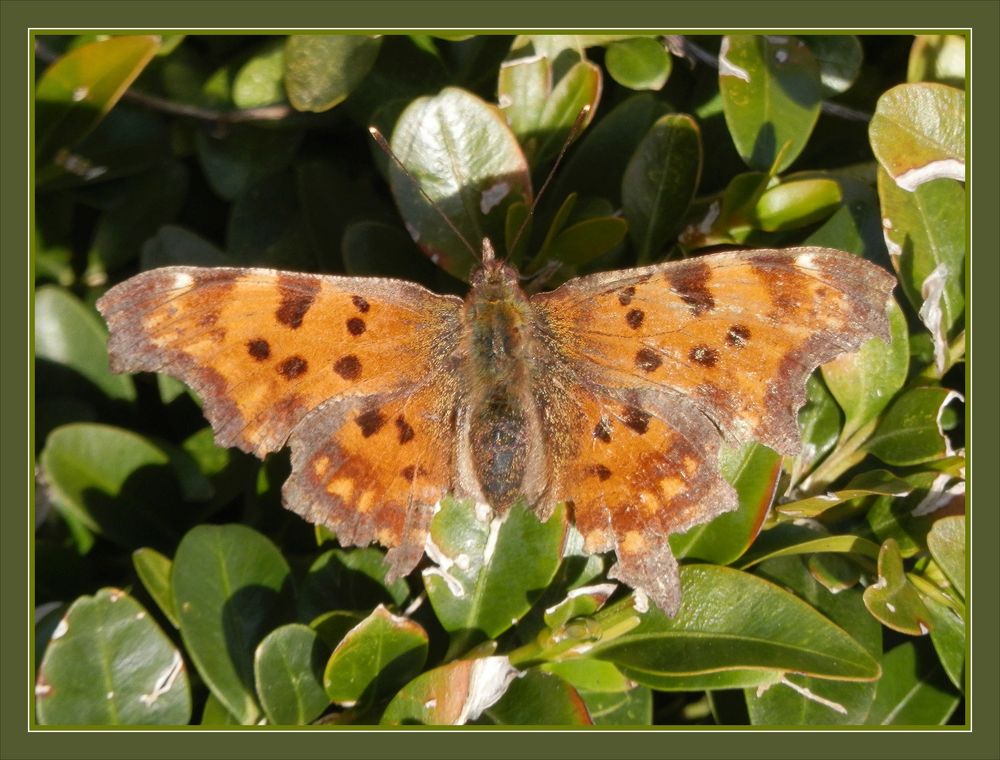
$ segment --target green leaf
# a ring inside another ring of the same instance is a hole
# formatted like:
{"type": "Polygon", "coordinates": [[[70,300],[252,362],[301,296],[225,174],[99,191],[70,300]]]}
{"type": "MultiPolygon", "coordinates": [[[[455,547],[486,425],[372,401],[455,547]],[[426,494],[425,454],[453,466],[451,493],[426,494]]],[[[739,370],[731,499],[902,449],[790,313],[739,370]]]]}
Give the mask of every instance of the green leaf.
{"type": "Polygon", "coordinates": [[[675,237],[683,224],[684,216],[693,198],[699,182],[702,162],[702,148],[698,126],[692,118],[683,114],[670,114],[657,120],[639,144],[628,163],[622,181],[623,214],[629,225],[629,233],[637,250],[639,263],[647,262],[659,256],[666,243],[675,237]]]}
{"type": "Polygon", "coordinates": [[[221,702],[216,698],[214,694],[210,693],[206,699],[201,718],[200,724],[204,726],[240,726],[239,720],[229,712],[221,702]]]}
{"type": "Polygon", "coordinates": [[[835,553],[854,554],[874,560],[878,557],[879,545],[865,538],[848,534],[825,535],[804,527],[800,530],[774,529],[744,558],[741,568],[746,569],[769,559],[798,555],[810,555],[816,553],[835,553]]]}
{"type": "Polygon", "coordinates": [[[961,596],[965,599],[966,581],[966,532],[964,515],[941,518],[935,521],[927,537],[927,546],[934,559],[944,572],[948,579],[961,596]]]}
{"type": "Polygon", "coordinates": [[[452,634],[451,652],[461,652],[482,641],[495,638],[514,624],[526,613],[552,580],[559,566],[566,527],[565,507],[561,505],[544,524],[530,510],[520,506],[513,507],[504,518],[485,516],[481,518],[468,502],[448,500],[431,522],[427,553],[437,566],[423,570],[424,582],[429,598],[442,625],[452,634]]]}
{"type": "Polygon", "coordinates": [[[285,40],[281,37],[274,37],[264,42],[239,69],[233,81],[231,94],[233,103],[239,109],[249,109],[285,102],[285,94],[283,83],[285,64],[285,40]]]}
{"type": "Polygon", "coordinates": [[[914,642],[904,642],[886,653],[882,660],[883,675],[879,682],[875,700],[866,721],[867,725],[888,725],[911,726],[942,725],[947,722],[959,702],[959,698],[951,689],[940,666],[926,648],[914,642]]]}
{"type": "Polygon", "coordinates": [[[571,590],[563,601],[545,610],[544,615],[545,624],[551,629],[556,629],[564,625],[573,618],[592,615],[600,609],[616,589],[616,585],[611,583],[578,587],[571,590]]]}
{"type": "Polygon", "coordinates": [[[401,689],[386,708],[380,722],[389,725],[462,725],[479,717],[483,711],[498,701],[518,674],[506,657],[495,656],[469,660],[457,660],[423,673],[401,689]]]}
{"type": "Polygon", "coordinates": [[[326,665],[323,675],[323,685],[329,699],[344,706],[364,708],[396,691],[421,671],[427,658],[428,636],[425,630],[414,621],[393,615],[380,604],[370,615],[348,632],[335,648],[326,665]]]}
{"type": "Polygon", "coordinates": [[[389,569],[382,551],[371,547],[347,550],[335,549],[323,553],[313,562],[302,582],[298,601],[301,620],[312,620],[322,614],[332,610],[368,610],[378,604],[401,606],[409,596],[410,591],[405,579],[400,578],[388,584],[385,577],[389,569]]]}
{"type": "Polygon", "coordinates": [[[487,708],[476,722],[482,724],[519,726],[524,725],[591,725],[592,721],[585,703],[577,691],[567,682],[555,675],[537,670],[529,670],[522,676],[512,681],[505,694],[493,705],[487,708]]]}
{"type": "Polygon", "coordinates": [[[776,508],[781,514],[797,518],[812,518],[844,502],[870,495],[904,496],[912,492],[912,486],[889,471],[880,469],[874,469],[859,474],[841,489],[823,494],[781,504],[776,508]]]}
{"type": "Polygon", "coordinates": [[[883,543],[878,558],[878,581],[864,590],[864,602],[870,613],[886,626],[902,633],[914,636],[926,635],[930,629],[930,615],[920,596],[905,575],[902,558],[896,541],[890,538],[883,543]]]}
{"type": "Polygon", "coordinates": [[[192,711],[187,673],[181,655],[139,603],[119,589],[103,588],[94,596],[82,596],[73,603],[53,634],[39,670],[35,688],[37,717],[42,725],[177,725],[187,723],[192,711]]]}
{"type": "Polygon", "coordinates": [[[44,71],[35,89],[35,116],[38,127],[35,137],[36,164],[41,165],[64,153],[94,128],[113,107],[154,56],[159,45],[159,38],[154,36],[116,36],[103,41],[82,46],[61,57],[44,71]]]}
{"type": "Polygon", "coordinates": [[[931,596],[927,595],[922,598],[929,612],[932,624],[930,638],[943,668],[954,686],[961,692],[965,690],[965,658],[967,641],[965,620],[958,612],[931,596]]]}
{"type": "Polygon", "coordinates": [[[176,628],[180,626],[173,605],[173,596],[171,585],[172,560],[153,549],[145,547],[133,552],[132,557],[133,565],[139,578],[146,590],[170,622],[176,628]]]}
{"type": "Polygon", "coordinates": [[[394,277],[420,282],[430,281],[434,274],[434,266],[417,248],[412,240],[397,226],[374,221],[359,221],[348,226],[344,232],[341,249],[345,269],[351,276],[369,276],[394,277]]]}
{"type": "MultiPolygon", "coordinates": [[[[565,199],[572,191],[582,195],[607,198],[614,206],[620,205],[620,193],[624,170],[638,144],[648,132],[655,121],[668,110],[668,106],[649,93],[632,95],[615,106],[581,137],[557,174],[545,196],[549,199],[565,199]]],[[[539,205],[546,206],[544,199],[539,205]]]]}
{"type": "Polygon", "coordinates": [[[107,359],[107,331],[93,310],[82,303],[66,290],[53,286],[44,286],[35,291],[34,322],[34,342],[37,370],[38,392],[43,395],[54,395],[59,392],[80,396],[88,395],[88,390],[111,399],[134,400],[136,396],[133,382],[130,376],[111,374],[107,359]]]}
{"type": "Polygon", "coordinates": [[[556,662],[548,662],[540,666],[541,670],[557,675],[582,692],[597,693],[621,693],[633,688],[631,683],[611,662],[588,658],[580,658],[556,662]]]}
{"type": "Polygon", "coordinates": [[[903,291],[934,339],[935,355],[939,368],[943,368],[944,357],[949,331],[959,323],[965,308],[964,281],[966,198],[963,186],[954,180],[942,179],[923,183],[912,192],[901,189],[883,169],[878,171],[878,191],[882,208],[885,240],[903,291]]]}
{"type": "MultiPolygon", "coordinates": [[[[901,479],[910,485],[910,492],[904,496],[886,496],[876,497],[865,514],[865,519],[881,542],[891,537],[897,542],[903,557],[911,557],[925,552],[927,547],[927,536],[934,523],[945,514],[954,514],[963,510],[965,501],[965,483],[963,477],[956,477],[950,473],[927,470],[904,475],[901,479]]],[[[947,460],[939,460],[935,465],[947,460]]]]}
{"type": "MultiPolygon", "coordinates": [[[[796,672],[821,678],[868,681],[879,677],[878,664],[858,642],[809,605],[788,592],[753,575],[726,568],[704,565],[690,565],[681,567],[682,603],[674,619],[653,608],[643,615],[640,625],[626,634],[593,649],[590,656],[614,662],[630,679],[653,688],[690,688],[693,683],[703,684],[694,688],[713,688],[710,677],[717,676],[724,689],[739,685],[758,685],[768,674],[774,681],[784,672],[796,672]]],[[[598,613],[598,617],[616,613],[618,605],[598,613]]]]}
{"type": "Polygon", "coordinates": [[[194,232],[180,226],[167,224],[160,227],[155,234],[143,244],[140,259],[140,269],[144,271],[164,266],[186,265],[191,266],[233,266],[237,263],[223,251],[212,243],[194,232]]]}
{"type": "Polygon", "coordinates": [[[909,349],[906,319],[898,305],[893,301],[888,307],[890,341],[888,346],[878,337],[864,343],[858,351],[840,356],[822,366],[823,380],[846,415],[840,440],[845,440],[862,427],[878,417],[905,383],[909,367],[909,349]]]}
{"type": "Polygon", "coordinates": [[[833,449],[840,435],[841,429],[841,416],[838,405],[818,374],[812,373],[806,382],[806,403],[798,412],[798,425],[802,441],[802,450],[792,463],[790,487],[794,487],[833,449]]]}
{"type": "Polygon", "coordinates": [[[810,136],[819,114],[822,92],[819,66],[810,50],[798,38],[785,36],[727,35],[723,40],[719,56],[719,83],[726,123],[740,156],[752,168],[763,171],[770,169],[781,156],[774,170],[779,173],[788,167],[801,152],[810,136]]]}
{"type": "Polygon", "coordinates": [[[860,72],[863,61],[863,50],[857,35],[837,35],[800,35],[799,39],[807,45],[819,64],[821,82],[824,96],[828,97],[848,91],[856,80],[860,72]]]}
{"type": "Polygon", "coordinates": [[[698,559],[723,565],[731,563],[741,556],[753,542],[759,532],[774,498],[781,469],[781,457],[770,449],[754,442],[735,449],[724,449],[720,455],[721,473],[737,492],[740,507],[735,511],[726,513],[708,523],[696,526],[681,535],[671,536],[670,543],[676,557],[698,559]]]}
{"type": "Polygon", "coordinates": [[[257,645],[284,617],[289,604],[289,568],[282,555],[268,539],[250,528],[233,524],[198,526],[189,531],[179,545],[174,560],[173,576],[174,606],[180,621],[180,630],[187,649],[202,678],[222,704],[245,725],[256,723],[261,716],[254,692],[254,656],[257,645]]]}
{"type": "Polygon", "coordinates": [[[585,703],[594,725],[637,726],[653,725],[653,693],[648,687],[637,686],[626,691],[615,693],[589,692],[582,691],[578,692],[585,703]]]}
{"type": "Polygon", "coordinates": [[[91,243],[84,280],[92,284],[103,284],[107,279],[107,275],[120,269],[136,258],[147,240],[154,236],[160,227],[174,219],[183,205],[188,190],[188,170],[180,162],[170,162],[129,180],[130,192],[125,201],[101,215],[91,243]]]}
{"type": "Polygon", "coordinates": [[[310,627],[314,629],[319,637],[327,646],[330,652],[336,647],[348,632],[361,622],[365,617],[364,613],[340,610],[335,610],[319,615],[310,622],[310,627]]]}
{"type": "Polygon", "coordinates": [[[812,224],[828,217],[843,201],[840,186],[834,179],[821,178],[801,179],[782,182],[767,189],[758,199],[753,211],[754,221],[759,229],[770,232],[796,229],[812,224]]]}
{"type": "Polygon", "coordinates": [[[661,42],[652,37],[638,37],[609,44],[605,56],[605,65],[612,78],[620,84],[634,90],[660,90],[666,83],[671,71],[671,57],[661,42]]]}
{"type": "Polygon", "coordinates": [[[869,135],[873,151],[881,166],[901,189],[911,192],[928,181],[943,178],[965,181],[965,95],[964,90],[944,85],[923,83],[899,85],[881,94],[869,127],[869,135]]]}
{"type": "MultiPolygon", "coordinates": [[[[809,678],[796,674],[787,674],[778,684],[766,689],[746,692],[748,711],[752,725],[855,725],[863,722],[873,701],[877,686],[876,682],[851,682],[809,678]]],[[[762,576],[791,590],[849,633],[874,658],[880,658],[882,651],[882,633],[880,625],[865,610],[860,589],[848,589],[832,593],[815,581],[798,557],[767,561],[758,571],[762,576]]]]}
{"type": "Polygon", "coordinates": [[[279,627],[266,636],[256,648],[254,660],[254,670],[257,693],[269,723],[273,725],[307,725],[318,717],[330,703],[323,689],[322,672],[329,650],[313,629],[301,624],[290,624],[279,627]]]}
{"type": "Polygon", "coordinates": [[[229,128],[224,135],[218,135],[206,130],[201,130],[196,133],[195,145],[202,170],[215,193],[224,200],[233,201],[259,180],[286,167],[297,152],[302,138],[302,131],[267,129],[244,125],[236,125],[229,128]]]}
{"type": "Polygon", "coordinates": [[[516,201],[531,201],[531,186],[527,162],[514,136],[497,110],[470,93],[450,86],[436,96],[417,98],[400,116],[392,136],[391,147],[412,178],[407,176],[393,163],[390,178],[397,205],[411,235],[433,262],[454,276],[465,279],[478,257],[482,240],[503,241],[507,206],[516,201]],[[439,209],[432,208],[414,187],[414,179],[439,209]],[[440,214],[448,218],[465,240],[459,240],[440,214]]]}
{"type": "Polygon", "coordinates": [[[627,221],[613,217],[598,217],[570,225],[559,233],[545,251],[548,258],[566,263],[576,267],[583,266],[614,249],[625,237],[628,231],[627,221]]]}
{"type": "Polygon", "coordinates": [[[183,452],[165,443],[153,441],[126,430],[98,424],[76,423],[57,428],[49,435],[40,460],[50,492],[57,506],[91,529],[126,547],[149,545],[163,547],[176,540],[178,529],[184,522],[184,516],[178,509],[178,503],[193,495],[192,489],[200,495],[211,488],[183,452]]]}
{"type": "Polygon", "coordinates": [[[552,63],[547,57],[532,57],[504,62],[500,67],[497,87],[498,101],[510,127],[522,146],[527,146],[528,142],[540,129],[540,122],[546,101],[551,94],[552,86],[552,63]]]}
{"type": "Polygon", "coordinates": [[[917,35],[910,50],[907,72],[907,82],[937,82],[955,87],[964,87],[966,76],[965,66],[966,62],[965,37],[959,34],[949,35],[917,35]]]}
{"type": "Polygon", "coordinates": [[[294,34],[288,36],[285,52],[285,85],[290,103],[298,110],[318,112],[326,111],[344,101],[366,76],[374,64],[381,46],[382,39],[359,35],[330,34],[324,35],[308,35],[294,34]]]}
{"type": "Polygon", "coordinates": [[[956,392],[943,387],[914,387],[900,396],[885,413],[875,431],[865,444],[865,448],[884,462],[893,465],[914,465],[950,456],[954,453],[950,441],[941,426],[941,417],[946,407],[951,401],[963,398],[956,392]]]}
{"type": "Polygon", "coordinates": [[[575,64],[559,79],[546,100],[539,121],[537,138],[526,143],[525,152],[532,166],[536,166],[558,154],[571,134],[573,128],[585,107],[590,108],[582,119],[576,137],[592,121],[599,101],[602,87],[601,69],[595,64],[581,60],[575,64]]]}

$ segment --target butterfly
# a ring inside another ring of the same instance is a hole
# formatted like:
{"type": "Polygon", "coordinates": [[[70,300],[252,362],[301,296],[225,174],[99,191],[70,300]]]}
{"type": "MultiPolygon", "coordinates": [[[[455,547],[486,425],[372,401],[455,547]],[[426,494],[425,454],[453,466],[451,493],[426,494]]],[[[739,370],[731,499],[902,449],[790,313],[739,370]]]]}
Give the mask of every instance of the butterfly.
{"type": "Polygon", "coordinates": [[[156,371],[179,377],[199,394],[219,446],[236,446],[260,457],[290,444],[292,473],[283,487],[283,504],[312,523],[329,526],[343,545],[383,544],[392,579],[410,573],[423,556],[435,507],[446,494],[474,501],[500,517],[522,498],[542,521],[564,502],[589,554],[614,551],[617,561],[609,575],[638,590],[672,616],[680,603],[678,568],[667,538],[737,507],[737,495],[718,470],[719,446],[757,441],[790,456],[801,449],[795,414],[805,400],[805,380],[816,367],[876,336],[888,341],[887,304],[896,280],[884,270],[852,254],[817,247],[727,252],[574,278],[552,291],[526,295],[516,270],[495,256],[487,240],[467,297],[438,295],[414,283],[390,279],[330,276],[250,268],[169,267],[143,272],[109,290],[96,304],[110,327],[109,350],[112,369],[119,372],[156,371]]]}

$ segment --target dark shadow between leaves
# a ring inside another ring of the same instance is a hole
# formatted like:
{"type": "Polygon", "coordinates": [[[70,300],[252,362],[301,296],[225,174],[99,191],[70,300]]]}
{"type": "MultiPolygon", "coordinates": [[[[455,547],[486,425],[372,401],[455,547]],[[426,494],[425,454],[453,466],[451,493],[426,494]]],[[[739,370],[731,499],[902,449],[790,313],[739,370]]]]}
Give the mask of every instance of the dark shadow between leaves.
{"type": "Polygon", "coordinates": [[[284,582],[280,590],[258,584],[249,584],[236,589],[223,605],[220,611],[222,630],[228,657],[245,689],[251,694],[256,695],[254,664],[256,648],[264,637],[278,626],[291,621],[294,592],[290,574],[284,582]]]}

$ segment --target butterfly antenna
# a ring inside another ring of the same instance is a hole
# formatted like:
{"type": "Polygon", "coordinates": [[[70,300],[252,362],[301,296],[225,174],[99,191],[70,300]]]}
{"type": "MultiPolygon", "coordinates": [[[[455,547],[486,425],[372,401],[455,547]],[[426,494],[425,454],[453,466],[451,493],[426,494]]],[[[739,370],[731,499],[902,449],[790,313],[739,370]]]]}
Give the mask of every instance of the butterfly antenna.
{"type": "Polygon", "coordinates": [[[515,250],[517,244],[532,218],[541,198],[551,182],[570,145],[574,142],[583,128],[583,124],[591,109],[591,104],[585,104],[578,114],[571,129],[558,154],[554,163],[533,202],[513,241],[509,247],[508,255],[515,250]]]}
{"type": "Polygon", "coordinates": [[[417,179],[404,165],[391,148],[385,138],[377,127],[369,125],[368,130],[375,141],[413,185],[424,199],[440,216],[450,229],[474,256],[476,258],[480,258],[481,252],[476,250],[438,204],[429,195],[423,188],[417,179]]]}

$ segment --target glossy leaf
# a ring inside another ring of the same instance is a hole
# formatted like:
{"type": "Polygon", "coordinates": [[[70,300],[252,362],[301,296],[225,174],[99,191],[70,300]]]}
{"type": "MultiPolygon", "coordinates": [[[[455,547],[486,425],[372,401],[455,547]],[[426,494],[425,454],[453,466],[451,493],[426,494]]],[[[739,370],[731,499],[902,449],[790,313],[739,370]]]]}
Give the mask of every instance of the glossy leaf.
{"type": "Polygon", "coordinates": [[[35,89],[36,117],[38,128],[35,138],[36,162],[41,164],[59,156],[60,151],[66,151],[95,127],[112,108],[153,57],[159,46],[159,38],[152,36],[115,36],[108,39],[79,47],[63,56],[44,71],[35,89]]]}
{"type": "MultiPolygon", "coordinates": [[[[648,132],[655,121],[666,113],[669,107],[649,93],[632,95],[615,106],[583,134],[558,171],[544,197],[549,200],[564,199],[573,191],[585,196],[605,197],[615,206],[619,205],[622,180],[625,167],[638,144],[648,132]]],[[[539,203],[545,208],[546,199],[539,203]]]]}
{"type": "Polygon", "coordinates": [[[190,496],[204,496],[210,487],[185,454],[167,444],[150,440],[127,430],[99,424],[77,423],[61,427],[50,434],[40,458],[47,482],[56,505],[92,530],[99,532],[111,540],[128,547],[147,545],[163,547],[175,538],[183,517],[178,514],[178,503],[190,496]]]}
{"type": "Polygon", "coordinates": [[[951,516],[936,520],[927,537],[927,545],[933,557],[963,599],[966,587],[966,532],[964,516],[951,516]]]}
{"type": "Polygon", "coordinates": [[[661,42],[652,37],[637,37],[612,43],[608,46],[605,56],[605,65],[612,78],[620,84],[634,90],[659,90],[664,86],[671,72],[671,57],[661,42]]]}
{"type": "Polygon", "coordinates": [[[229,712],[221,702],[210,692],[204,706],[201,717],[200,724],[204,726],[240,726],[239,720],[229,712]]]}
{"type": "Polygon", "coordinates": [[[35,688],[36,708],[39,723],[47,725],[173,725],[187,723],[192,712],[188,680],[182,656],[139,603],[119,589],[105,587],[92,596],[84,596],[74,602],[54,632],[40,667],[35,688]]]}
{"type": "Polygon", "coordinates": [[[285,40],[281,37],[274,37],[269,39],[241,66],[232,83],[232,102],[237,108],[244,109],[256,108],[283,102],[286,98],[283,83],[285,64],[285,40]]]}
{"type": "Polygon", "coordinates": [[[420,625],[409,619],[393,615],[380,604],[369,616],[348,632],[335,648],[326,665],[323,675],[323,685],[329,699],[346,707],[364,707],[381,698],[392,694],[420,672],[426,660],[428,645],[428,635],[420,625]]]}
{"type": "Polygon", "coordinates": [[[929,612],[932,624],[930,638],[942,666],[953,685],[961,691],[965,689],[965,666],[967,639],[966,634],[966,622],[960,614],[950,607],[931,596],[922,596],[923,600],[929,612]]]}
{"type": "Polygon", "coordinates": [[[507,205],[518,200],[531,200],[531,187],[528,166],[515,137],[497,110],[470,93],[457,88],[446,88],[438,96],[420,98],[410,104],[399,118],[392,136],[392,149],[412,177],[406,177],[394,164],[391,173],[391,185],[400,212],[415,241],[433,262],[456,277],[465,278],[478,256],[482,240],[502,241],[507,205]],[[432,209],[413,185],[414,179],[441,210],[432,209]],[[442,218],[443,213],[461,232],[466,242],[459,239],[442,218]]]}
{"type": "Polygon", "coordinates": [[[468,502],[452,501],[446,502],[432,520],[427,551],[436,565],[423,571],[424,585],[441,625],[452,634],[452,652],[460,652],[483,640],[494,638],[507,629],[527,612],[553,578],[559,566],[566,527],[565,509],[561,505],[546,523],[541,523],[530,510],[515,505],[503,520],[497,517],[482,519],[468,502]]]}
{"type": "Polygon", "coordinates": [[[254,672],[257,693],[269,723],[275,725],[305,725],[312,722],[326,709],[330,701],[323,689],[322,672],[329,650],[312,629],[300,624],[289,624],[273,630],[257,646],[254,659],[254,672]]]}
{"type": "Polygon", "coordinates": [[[349,550],[333,549],[323,553],[313,562],[301,585],[298,601],[301,620],[311,620],[322,614],[332,610],[369,610],[373,605],[381,603],[398,606],[404,603],[410,592],[406,580],[401,578],[389,583],[384,579],[390,567],[385,561],[383,552],[372,547],[366,547],[349,550]]]}
{"type": "Polygon", "coordinates": [[[140,269],[146,270],[164,266],[184,265],[195,266],[233,266],[237,263],[226,253],[209,241],[184,227],[168,224],[159,227],[152,237],[148,238],[141,248],[140,269]]]}
{"type": "Polygon", "coordinates": [[[950,474],[928,470],[910,473],[901,477],[911,488],[907,495],[893,497],[885,496],[874,498],[864,517],[880,541],[893,538],[898,544],[903,557],[913,557],[926,551],[928,534],[935,522],[945,516],[964,513],[965,502],[965,481],[950,474]]]}
{"type": "Polygon", "coordinates": [[[588,61],[579,61],[557,81],[545,103],[539,122],[539,134],[534,151],[526,151],[533,166],[556,156],[564,145],[584,108],[589,106],[589,111],[582,116],[576,137],[592,120],[596,112],[602,89],[601,69],[596,65],[588,61]]]}
{"type": "Polygon", "coordinates": [[[823,93],[827,97],[845,92],[854,84],[860,72],[863,61],[863,49],[857,36],[837,34],[839,35],[803,35],[799,37],[809,48],[818,63],[823,93]]]}
{"type": "Polygon", "coordinates": [[[319,637],[331,651],[337,646],[347,633],[361,622],[366,616],[360,612],[336,610],[319,615],[310,622],[309,626],[316,631],[319,637]]]}
{"type": "Polygon", "coordinates": [[[541,670],[557,675],[582,692],[597,693],[622,693],[632,688],[631,682],[610,662],[589,658],[579,658],[562,661],[546,663],[541,666],[541,670]]]}
{"type": "Polygon", "coordinates": [[[617,588],[616,584],[610,583],[588,586],[581,586],[570,590],[565,599],[561,602],[545,610],[544,617],[546,625],[553,629],[564,625],[573,618],[592,615],[600,609],[617,588]]]}
{"type": "Polygon", "coordinates": [[[803,518],[814,517],[844,502],[871,495],[905,496],[911,492],[913,486],[886,470],[876,469],[859,474],[841,489],[802,499],[783,503],[776,508],[781,513],[792,517],[803,518]]]}
{"type": "MultiPolygon", "coordinates": [[[[878,682],[852,682],[810,678],[797,674],[788,674],[778,683],[768,688],[745,692],[750,720],[753,725],[855,725],[863,722],[872,704],[878,682]]],[[[757,570],[761,575],[792,590],[852,636],[873,658],[880,659],[882,650],[882,633],[880,625],[865,612],[861,590],[847,589],[832,594],[812,578],[798,557],[767,561],[757,570]]]]}
{"type": "Polygon", "coordinates": [[[174,559],[173,578],[174,603],[180,622],[180,629],[186,648],[204,681],[223,705],[244,725],[256,723],[261,716],[254,689],[254,656],[258,644],[285,616],[289,606],[289,571],[287,563],[271,542],[259,533],[242,525],[201,525],[189,531],[179,545],[174,559]]]}
{"type": "Polygon", "coordinates": [[[894,301],[888,308],[890,339],[888,346],[878,337],[865,342],[855,353],[844,354],[822,366],[823,379],[845,414],[845,420],[841,436],[842,441],[874,419],[883,411],[906,381],[909,365],[908,335],[905,316],[894,301]]]}
{"type": "Polygon", "coordinates": [[[177,628],[179,624],[173,605],[173,596],[171,586],[172,561],[167,557],[153,549],[145,547],[133,552],[132,559],[135,570],[146,590],[173,626],[177,628]]]}
{"type": "Polygon", "coordinates": [[[559,233],[545,251],[548,258],[576,266],[582,266],[614,249],[625,237],[628,231],[627,221],[614,217],[598,217],[570,225],[559,233]]]}
{"type": "Polygon", "coordinates": [[[864,602],[870,613],[886,626],[902,633],[914,636],[926,635],[930,630],[931,621],[929,612],[916,590],[906,577],[898,546],[894,540],[890,538],[883,543],[878,558],[878,580],[864,591],[864,602]]]}
{"type": "Polygon", "coordinates": [[[290,103],[299,111],[323,112],[339,104],[358,86],[373,66],[381,46],[381,39],[360,35],[310,35],[294,34],[288,36],[285,51],[285,85],[290,103]]]}
{"type": "Polygon", "coordinates": [[[344,233],[341,245],[341,253],[345,269],[351,276],[367,276],[400,277],[418,282],[432,279],[435,267],[415,246],[413,242],[400,227],[373,221],[362,221],[348,225],[344,233]]]}
{"type": "Polygon", "coordinates": [[[510,127],[522,145],[526,145],[538,131],[545,103],[551,93],[552,85],[552,66],[549,58],[540,56],[506,61],[500,66],[497,88],[499,105],[510,127]]]}
{"type": "Polygon", "coordinates": [[[293,130],[276,130],[240,125],[232,126],[223,136],[202,130],[196,133],[195,145],[202,171],[215,193],[224,200],[233,201],[245,192],[250,186],[264,178],[281,170],[289,164],[300,145],[303,133],[293,130]]]}
{"type": "Polygon", "coordinates": [[[927,726],[945,724],[960,701],[950,687],[940,666],[926,648],[914,642],[904,642],[886,653],[882,658],[883,676],[879,682],[875,700],[866,721],[870,725],[927,726]]]}
{"type": "Polygon", "coordinates": [[[39,390],[51,393],[63,390],[85,393],[88,388],[107,398],[130,401],[135,399],[135,387],[130,376],[112,374],[107,363],[107,332],[97,315],[66,290],[53,286],[44,286],[36,291],[34,310],[34,345],[38,371],[39,390]]]}
{"type": "Polygon", "coordinates": [[[690,116],[672,113],[657,120],[635,150],[625,170],[621,192],[624,216],[629,225],[629,234],[637,250],[640,263],[650,261],[658,256],[667,242],[674,238],[682,226],[684,216],[693,198],[700,179],[702,156],[700,134],[697,124],[690,116]]]}
{"type": "Polygon", "coordinates": [[[950,441],[941,427],[941,417],[947,405],[960,397],[956,392],[942,387],[919,387],[911,389],[899,397],[886,412],[872,436],[865,444],[865,448],[884,462],[894,465],[913,465],[952,455],[953,451],[950,441]]]}
{"type": "Polygon", "coordinates": [[[880,97],[869,127],[869,133],[873,152],[883,168],[901,189],[911,192],[926,182],[943,178],[965,181],[965,94],[963,90],[944,85],[923,83],[900,85],[889,90],[880,97]]]}
{"type": "Polygon", "coordinates": [[[496,703],[519,674],[510,664],[506,657],[494,656],[471,660],[457,660],[423,673],[400,690],[387,707],[382,716],[381,723],[391,725],[462,725],[478,718],[484,710],[496,703]]]}
{"type": "Polygon", "coordinates": [[[596,692],[579,692],[586,705],[592,721],[596,725],[635,726],[647,726],[653,724],[653,693],[648,687],[637,686],[626,691],[616,693],[596,692]]]}
{"type": "Polygon", "coordinates": [[[963,87],[966,79],[966,63],[965,36],[958,34],[947,35],[917,35],[911,47],[907,70],[907,82],[937,82],[957,87],[963,87]]]}
{"type": "Polygon", "coordinates": [[[708,523],[697,526],[680,535],[670,537],[671,547],[678,558],[694,558],[723,565],[733,562],[747,550],[758,534],[774,498],[781,469],[781,457],[772,450],[759,444],[751,443],[737,449],[724,449],[720,457],[722,475],[737,491],[739,506],[736,511],[723,514],[708,523]]]}
{"type": "Polygon", "coordinates": [[[520,677],[513,680],[504,695],[493,705],[485,709],[477,723],[514,726],[527,725],[591,725],[592,721],[585,703],[577,691],[567,682],[555,675],[535,670],[529,670],[520,677]]]}
{"type": "Polygon", "coordinates": [[[935,339],[935,354],[940,364],[949,332],[960,320],[965,308],[964,281],[966,197],[961,184],[949,179],[935,180],[922,184],[912,193],[902,189],[880,168],[878,175],[878,191],[882,208],[885,241],[903,291],[935,339]]]}
{"type": "Polygon", "coordinates": [[[781,154],[776,171],[781,172],[793,162],[805,146],[818,116],[822,93],[819,66],[808,47],[795,37],[776,36],[727,35],[723,40],[719,56],[719,84],[727,126],[740,155],[749,166],[758,170],[769,170],[781,154]]]}
{"type": "Polygon", "coordinates": [[[103,284],[109,272],[114,272],[135,259],[148,239],[152,237],[163,224],[173,221],[183,205],[188,187],[188,170],[178,162],[171,162],[130,180],[130,194],[125,201],[102,214],[93,237],[84,278],[90,283],[103,284]]]}
{"type": "Polygon", "coordinates": [[[780,557],[799,555],[810,555],[816,553],[833,553],[854,554],[874,560],[878,557],[879,545],[867,539],[858,536],[846,534],[829,535],[821,534],[803,527],[801,531],[796,531],[798,540],[783,541],[777,547],[772,543],[777,536],[769,536],[769,541],[762,541],[760,547],[755,546],[753,553],[744,557],[740,567],[746,569],[763,561],[780,557]]]}
{"type": "Polygon", "coordinates": [[[759,229],[770,232],[796,229],[812,224],[829,216],[842,203],[842,194],[839,184],[831,178],[818,178],[794,180],[780,183],[764,191],[756,203],[753,213],[756,225],[759,229]]]}
{"type": "Polygon", "coordinates": [[[841,415],[838,405],[818,374],[813,373],[809,378],[806,385],[806,402],[798,414],[798,425],[802,441],[802,450],[792,462],[790,487],[796,486],[806,474],[832,450],[840,435],[841,427],[841,415]]]}
{"type": "MultiPolygon", "coordinates": [[[[682,601],[677,617],[669,618],[657,609],[649,609],[636,629],[593,650],[592,656],[615,663],[630,679],[653,688],[712,688],[713,676],[721,688],[760,684],[764,676],[773,680],[788,671],[824,678],[867,681],[879,677],[878,662],[855,640],[812,607],[782,589],[752,575],[727,568],[704,565],[689,565],[681,567],[682,601]],[[766,616],[754,611],[768,609],[766,616]]],[[[598,615],[613,614],[614,607],[598,615]]]]}

